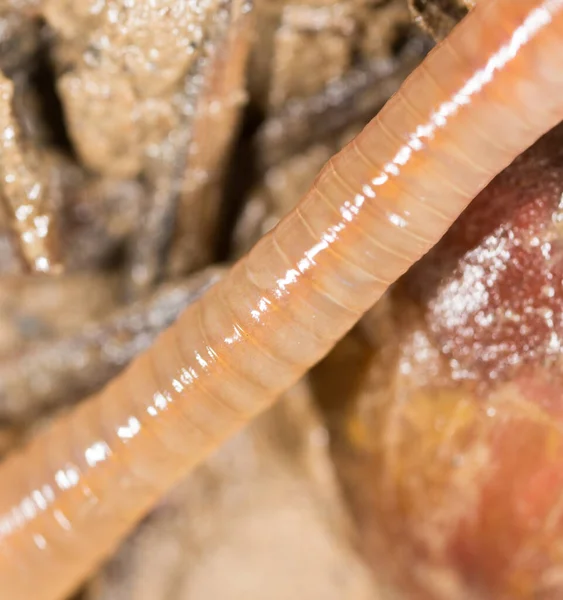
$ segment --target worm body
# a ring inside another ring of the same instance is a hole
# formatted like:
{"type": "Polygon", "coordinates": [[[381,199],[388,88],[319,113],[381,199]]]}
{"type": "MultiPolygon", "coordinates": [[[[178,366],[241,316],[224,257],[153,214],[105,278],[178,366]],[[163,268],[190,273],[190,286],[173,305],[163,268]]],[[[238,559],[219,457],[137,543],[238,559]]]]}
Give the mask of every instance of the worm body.
{"type": "Polygon", "coordinates": [[[190,306],[168,330],[115,381],[37,437],[24,450],[7,459],[0,469],[0,589],[4,600],[55,600],[67,594],[104,558],[165,492],[225,439],[268,405],[332,347],[393,282],[436,243],[474,196],[517,155],[563,118],[563,0],[493,0],[480,4],[424,62],[363,132],[325,166],[309,193],[293,211],[197,303],[190,306]]]}

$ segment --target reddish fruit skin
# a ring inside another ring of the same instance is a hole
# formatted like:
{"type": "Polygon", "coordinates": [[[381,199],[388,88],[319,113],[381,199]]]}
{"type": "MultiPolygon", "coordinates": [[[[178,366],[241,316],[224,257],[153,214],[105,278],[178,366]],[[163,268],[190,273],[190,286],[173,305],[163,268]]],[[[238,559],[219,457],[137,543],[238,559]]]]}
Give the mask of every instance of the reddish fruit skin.
{"type": "MultiPolygon", "coordinates": [[[[562,125],[541,140],[487,187],[434,249],[393,288],[386,306],[373,312],[363,325],[371,340],[370,367],[354,376],[356,388],[350,387],[346,430],[335,424],[335,455],[349,501],[360,524],[365,552],[379,577],[392,580],[405,598],[431,600],[555,600],[563,598],[563,380],[561,341],[563,337],[563,258],[562,249],[563,181],[563,129],[562,125]]],[[[356,350],[357,357],[367,360],[365,345],[356,350]]]]}

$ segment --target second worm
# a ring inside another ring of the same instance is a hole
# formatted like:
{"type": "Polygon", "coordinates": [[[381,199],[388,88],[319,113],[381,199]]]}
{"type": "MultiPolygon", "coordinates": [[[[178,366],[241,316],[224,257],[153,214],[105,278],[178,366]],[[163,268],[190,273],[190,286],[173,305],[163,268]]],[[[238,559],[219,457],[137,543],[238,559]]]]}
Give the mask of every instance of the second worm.
{"type": "Polygon", "coordinates": [[[481,3],[427,58],[379,114],[354,141],[327,164],[302,202],[212,289],[107,388],[58,421],[0,467],[0,593],[3,600],[57,600],[72,591],[174,484],[232,433],[265,408],[329,350],[400,275],[434,245],[469,202],[496,174],[563,117],[563,0],[492,0],[481,3]]]}

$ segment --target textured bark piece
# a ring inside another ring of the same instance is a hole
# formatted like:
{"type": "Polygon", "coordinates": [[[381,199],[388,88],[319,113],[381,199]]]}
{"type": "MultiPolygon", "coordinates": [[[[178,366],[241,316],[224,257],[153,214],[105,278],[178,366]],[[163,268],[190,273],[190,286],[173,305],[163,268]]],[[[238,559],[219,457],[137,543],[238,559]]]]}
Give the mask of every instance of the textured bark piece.
{"type": "Polygon", "coordinates": [[[563,130],[560,126],[518,159],[475,200],[438,245],[397,284],[383,304],[371,311],[356,334],[345,342],[317,372],[318,389],[326,396],[334,437],[334,458],[363,538],[363,547],[377,574],[395,582],[398,597],[429,600],[510,600],[536,598],[555,600],[563,594],[561,553],[563,440],[562,354],[560,340],[563,330],[561,228],[561,196],[563,192],[563,130]]]}
{"type": "Polygon", "coordinates": [[[218,3],[201,42],[201,50],[186,79],[186,103],[183,109],[185,117],[171,133],[165,164],[159,154],[148,161],[145,174],[149,189],[146,214],[133,241],[131,252],[131,274],[129,292],[131,297],[143,295],[162,277],[164,271],[173,276],[182,276],[212,262],[222,190],[221,185],[222,174],[237,127],[240,110],[245,100],[245,71],[247,54],[250,48],[252,25],[251,5],[245,0],[226,0],[218,3]]]}
{"type": "Polygon", "coordinates": [[[83,73],[69,72],[62,76],[58,86],[60,96],[65,100],[66,118],[75,145],[83,162],[90,168],[98,172],[107,172],[114,176],[133,176],[142,169],[142,139],[135,119],[138,109],[135,93],[129,82],[111,74],[108,68],[108,72],[89,69],[83,73]]]}
{"type": "MultiPolygon", "coordinates": [[[[130,250],[129,280],[127,284],[128,297],[132,299],[148,294],[152,288],[162,277],[178,215],[179,203],[184,183],[185,164],[193,138],[195,123],[198,113],[198,107],[209,73],[204,72],[209,55],[216,52],[228,27],[225,23],[231,4],[230,0],[215,2],[205,7],[208,12],[206,25],[201,30],[198,42],[198,54],[183,78],[182,106],[175,122],[160,145],[149,150],[144,171],[144,177],[148,191],[143,209],[144,215],[132,240],[130,250]]],[[[146,22],[144,27],[150,27],[150,23],[146,22]]]]}
{"type": "Polygon", "coordinates": [[[232,600],[288,600],[297,597],[307,600],[374,600],[379,597],[372,581],[352,548],[349,524],[343,510],[327,451],[326,432],[311,405],[311,396],[303,381],[287,395],[284,402],[252,425],[197,471],[161,504],[88,587],[86,600],[206,600],[210,598],[228,598],[232,600]]]}

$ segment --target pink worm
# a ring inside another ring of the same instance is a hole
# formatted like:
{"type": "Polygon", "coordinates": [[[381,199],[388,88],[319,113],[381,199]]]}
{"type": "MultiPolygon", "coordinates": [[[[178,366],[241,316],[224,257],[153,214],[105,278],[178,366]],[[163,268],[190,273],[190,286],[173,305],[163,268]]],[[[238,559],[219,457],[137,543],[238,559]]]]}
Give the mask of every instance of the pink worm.
{"type": "Polygon", "coordinates": [[[434,245],[473,198],[499,171],[563,118],[563,0],[492,0],[482,3],[435,49],[363,132],[327,164],[302,202],[215,286],[109,386],[35,437],[27,447],[8,458],[0,468],[0,594],[3,600],[57,600],[74,590],[166,492],[227,438],[268,406],[332,348],[398,277],[434,245]]]}

